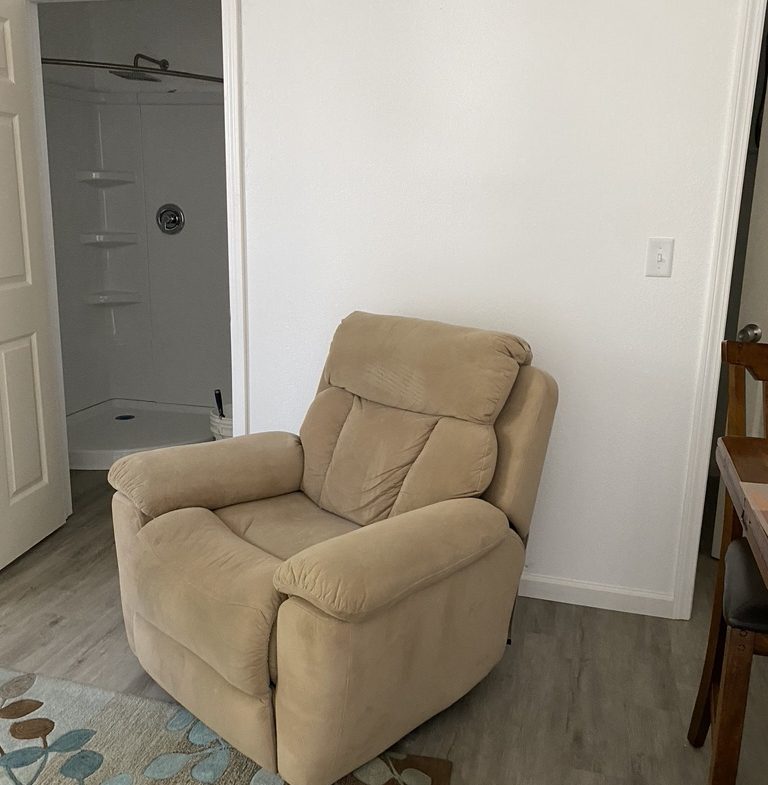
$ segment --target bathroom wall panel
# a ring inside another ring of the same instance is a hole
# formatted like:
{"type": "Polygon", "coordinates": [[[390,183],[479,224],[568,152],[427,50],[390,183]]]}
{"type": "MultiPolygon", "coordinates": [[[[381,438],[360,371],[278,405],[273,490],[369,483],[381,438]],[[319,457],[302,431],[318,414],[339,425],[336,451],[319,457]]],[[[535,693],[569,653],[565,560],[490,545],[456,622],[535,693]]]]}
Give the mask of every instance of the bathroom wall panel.
{"type": "Polygon", "coordinates": [[[142,130],[140,109],[137,103],[105,104],[98,107],[101,167],[107,170],[127,171],[134,174],[136,182],[100,190],[100,227],[115,232],[134,233],[138,243],[97,252],[102,256],[104,290],[136,292],[140,303],[103,309],[109,320],[105,330],[109,347],[110,397],[143,400],[158,400],[152,350],[153,331],[148,253],[144,215],[144,194],[141,147],[142,130]]]}
{"type": "MultiPolygon", "coordinates": [[[[166,85],[120,80],[103,71],[46,66],[44,70],[67,410],[68,414],[113,397],[211,406],[214,386],[230,398],[229,320],[223,110],[219,85],[183,81],[166,85]],[[155,224],[155,209],[165,201],[177,201],[187,213],[188,225],[178,237],[161,236],[155,224]],[[76,181],[76,171],[96,169],[134,172],[135,182],[102,189],[76,181]],[[136,233],[137,244],[107,250],[81,245],[80,234],[102,230],[136,233]],[[89,292],[134,291],[139,302],[115,307],[88,305],[85,300],[89,292]]],[[[44,56],[130,62],[138,51],[169,58],[174,68],[218,74],[222,72],[219,0],[134,0],[130,3],[53,3],[40,6],[41,42],[44,56]]]]}
{"type": "Polygon", "coordinates": [[[100,219],[99,199],[97,190],[76,180],[76,171],[99,167],[99,148],[97,107],[91,103],[61,98],[47,92],[45,102],[53,213],[56,266],[67,413],[71,413],[109,398],[111,366],[108,339],[106,310],[86,305],[85,294],[102,286],[103,271],[98,252],[80,244],[80,234],[100,219]]]}
{"type": "Polygon", "coordinates": [[[46,101],[67,410],[69,414],[113,397],[184,404],[211,405],[213,388],[220,387],[230,400],[230,357],[223,109],[222,103],[184,104],[178,95],[168,98],[175,103],[144,105],[138,97],[90,94],[79,100],[76,90],[58,98],[52,90],[46,101]],[[162,235],[154,220],[158,206],[173,201],[184,209],[188,223],[179,235],[162,235]],[[98,169],[132,172],[135,182],[101,189],[77,181],[77,171],[98,169]],[[101,231],[135,233],[136,244],[107,249],[82,245],[80,235],[101,231]],[[102,291],[134,292],[139,303],[113,307],[88,305],[87,294],[102,291]]]}
{"type": "Polygon", "coordinates": [[[141,105],[147,233],[157,400],[187,404],[211,405],[213,389],[220,387],[229,401],[231,382],[223,105],[141,105]],[[176,203],[186,215],[185,228],[177,235],[163,234],[156,225],[155,215],[158,208],[165,203],[176,203]]]}

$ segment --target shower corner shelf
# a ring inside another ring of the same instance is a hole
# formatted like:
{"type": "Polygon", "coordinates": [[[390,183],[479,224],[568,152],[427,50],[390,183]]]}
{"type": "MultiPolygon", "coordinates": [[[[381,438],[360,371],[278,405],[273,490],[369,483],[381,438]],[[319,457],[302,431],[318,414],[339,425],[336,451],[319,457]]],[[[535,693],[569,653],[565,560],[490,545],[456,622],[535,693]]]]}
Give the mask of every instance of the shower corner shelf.
{"type": "Polygon", "coordinates": [[[97,246],[103,248],[114,248],[124,246],[133,245],[138,242],[138,236],[134,233],[102,231],[104,232],[87,233],[79,235],[81,244],[89,246],[97,246]]]}
{"type": "Polygon", "coordinates": [[[134,291],[114,290],[103,290],[90,293],[85,296],[85,302],[90,305],[107,306],[126,305],[140,303],[142,300],[140,293],[134,291]]]}
{"type": "Polygon", "coordinates": [[[134,183],[135,179],[134,173],[129,171],[105,170],[80,170],[76,172],[76,180],[99,188],[107,188],[115,186],[134,183]]]}

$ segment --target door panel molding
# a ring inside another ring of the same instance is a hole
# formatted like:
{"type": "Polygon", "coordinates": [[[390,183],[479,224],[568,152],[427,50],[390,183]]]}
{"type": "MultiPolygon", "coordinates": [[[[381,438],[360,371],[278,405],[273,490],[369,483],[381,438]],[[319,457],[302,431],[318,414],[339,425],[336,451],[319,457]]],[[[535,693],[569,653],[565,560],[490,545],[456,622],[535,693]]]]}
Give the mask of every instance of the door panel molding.
{"type": "Polygon", "coordinates": [[[9,501],[11,506],[26,495],[35,491],[48,482],[48,473],[42,415],[42,402],[36,334],[32,333],[0,344],[0,406],[2,412],[9,501]]]}
{"type": "Polygon", "coordinates": [[[3,239],[3,245],[0,249],[0,288],[29,284],[31,267],[30,262],[29,241],[27,223],[25,219],[26,203],[23,175],[21,144],[18,115],[0,111],[0,235],[3,239]]]}
{"type": "Polygon", "coordinates": [[[11,83],[15,83],[11,42],[10,21],[0,15],[0,80],[11,83]]]}

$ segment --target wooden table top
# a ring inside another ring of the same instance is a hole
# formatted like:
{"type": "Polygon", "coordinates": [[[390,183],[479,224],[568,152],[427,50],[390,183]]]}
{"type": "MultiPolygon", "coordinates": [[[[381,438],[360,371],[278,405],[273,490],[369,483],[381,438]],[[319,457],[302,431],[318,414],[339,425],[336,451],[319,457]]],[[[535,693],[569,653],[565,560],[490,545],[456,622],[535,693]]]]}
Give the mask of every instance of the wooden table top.
{"type": "Polygon", "coordinates": [[[768,587],[768,439],[759,438],[726,436],[717,440],[716,459],[725,485],[737,514],[741,520],[746,535],[764,580],[768,587]]]}

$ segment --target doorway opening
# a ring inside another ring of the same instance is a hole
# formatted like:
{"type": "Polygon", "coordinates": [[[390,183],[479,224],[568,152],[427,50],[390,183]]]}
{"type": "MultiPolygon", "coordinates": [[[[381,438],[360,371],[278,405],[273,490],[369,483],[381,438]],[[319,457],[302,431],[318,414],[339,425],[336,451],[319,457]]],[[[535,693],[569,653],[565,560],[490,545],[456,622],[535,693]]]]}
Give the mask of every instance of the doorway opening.
{"type": "Polygon", "coordinates": [[[216,388],[231,402],[231,356],[221,4],[216,0],[136,0],[129,4],[116,0],[101,2],[64,2],[39,5],[39,21],[70,467],[74,469],[106,469],[120,456],[140,450],[211,440],[209,417],[216,388]]]}
{"type": "MultiPolygon", "coordinates": [[[[768,18],[764,27],[752,114],[743,185],[724,335],[724,340],[768,341],[768,153],[768,130],[764,130],[764,118],[768,85],[768,18]]],[[[720,376],[699,548],[699,553],[719,557],[723,523],[724,489],[715,460],[715,450],[718,439],[725,434],[728,393],[727,367],[722,366],[720,376]]],[[[757,382],[747,376],[747,427],[749,435],[763,435],[763,408],[757,382]]]]}

